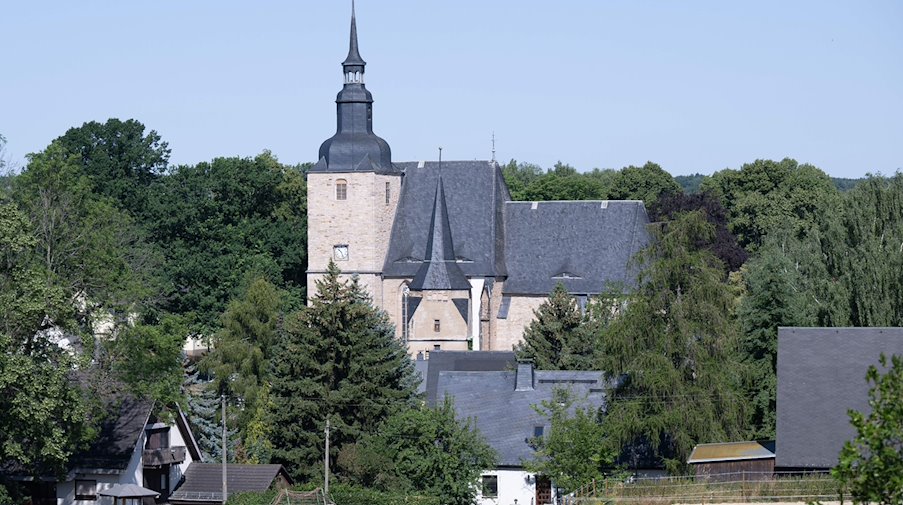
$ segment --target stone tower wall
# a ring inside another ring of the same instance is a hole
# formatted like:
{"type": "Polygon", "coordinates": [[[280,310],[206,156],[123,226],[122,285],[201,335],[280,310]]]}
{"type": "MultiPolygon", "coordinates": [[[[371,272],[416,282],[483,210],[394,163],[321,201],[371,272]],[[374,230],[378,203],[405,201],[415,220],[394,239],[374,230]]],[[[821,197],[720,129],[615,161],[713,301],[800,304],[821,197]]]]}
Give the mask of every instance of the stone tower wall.
{"type": "Polygon", "coordinates": [[[372,296],[375,305],[383,307],[383,294],[381,278],[401,186],[402,177],[398,175],[384,175],[373,173],[321,173],[313,172],[308,174],[307,183],[308,207],[308,297],[315,293],[314,281],[323,275],[334,253],[334,245],[348,245],[349,259],[335,262],[345,275],[357,274],[372,296]],[[336,196],[336,183],[339,179],[347,182],[347,198],[339,201],[336,196]],[[390,197],[386,203],[386,188],[388,184],[390,197]]]}

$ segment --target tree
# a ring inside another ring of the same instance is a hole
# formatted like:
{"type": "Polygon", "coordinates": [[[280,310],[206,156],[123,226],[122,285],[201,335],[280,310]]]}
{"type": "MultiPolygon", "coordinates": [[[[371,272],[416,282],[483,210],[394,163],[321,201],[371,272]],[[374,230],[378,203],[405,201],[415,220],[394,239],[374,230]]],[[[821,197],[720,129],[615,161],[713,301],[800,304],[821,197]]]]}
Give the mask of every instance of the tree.
{"type": "MultiPolygon", "coordinates": [[[[209,380],[201,375],[196,364],[188,361],[184,367],[186,371],[184,383],[184,390],[187,397],[188,408],[187,414],[205,460],[218,462],[222,460],[222,440],[221,399],[216,393],[209,380]]],[[[234,462],[237,451],[237,434],[235,429],[227,427],[226,439],[227,443],[228,460],[234,462]]]]}
{"type": "Polygon", "coordinates": [[[110,200],[92,193],[88,178],[81,174],[74,155],[68,154],[58,143],[53,143],[44,151],[29,155],[28,167],[15,180],[15,200],[28,216],[36,239],[36,252],[43,264],[47,284],[59,285],[81,310],[85,326],[90,327],[94,311],[100,306],[124,314],[150,304],[158,291],[155,274],[158,263],[155,248],[146,242],[142,232],[130,215],[117,209],[110,200]]]}
{"type": "Polygon", "coordinates": [[[416,388],[413,364],[395,333],[385,313],[373,307],[367,294],[355,279],[349,283],[340,280],[338,268],[331,262],[324,277],[316,282],[317,292],[311,299],[310,305],[286,317],[272,362],[272,424],[280,428],[272,432],[273,460],[285,465],[294,476],[312,478],[321,475],[325,424],[329,418],[332,428],[331,447],[332,463],[342,446],[359,441],[363,435],[373,432],[381,422],[400,409],[412,405],[416,388]]]}
{"type": "Polygon", "coordinates": [[[894,355],[889,359],[883,354],[879,357],[883,374],[874,366],[870,366],[865,377],[872,386],[869,391],[869,406],[872,411],[868,414],[849,410],[850,421],[858,433],[853,440],[846,442],[840,454],[839,464],[832,472],[843,488],[851,493],[855,503],[879,503],[883,505],[900,505],[903,501],[903,425],[903,357],[894,355]]]}
{"type": "MultiPolygon", "coordinates": [[[[201,369],[213,378],[212,386],[217,393],[226,395],[232,405],[239,407],[237,418],[237,427],[243,438],[250,421],[256,417],[262,423],[261,410],[265,405],[258,405],[258,400],[265,388],[271,374],[270,365],[276,343],[277,326],[286,306],[285,294],[264,278],[257,277],[252,279],[242,297],[232,300],[221,318],[221,327],[215,336],[212,350],[201,362],[201,369]]],[[[264,427],[258,424],[258,434],[264,427]]]]}
{"type": "Polygon", "coordinates": [[[74,155],[80,168],[79,172],[89,180],[92,192],[112,199],[117,207],[141,217],[146,209],[150,187],[167,169],[170,150],[167,144],[154,129],[145,134],[145,126],[134,119],[123,121],[112,117],[104,123],[92,121],[75,128],[71,128],[55,141],[67,154],[74,155]]]}
{"type": "Polygon", "coordinates": [[[534,407],[541,415],[547,416],[551,424],[549,434],[535,438],[530,442],[536,450],[535,459],[524,463],[528,471],[550,477],[555,484],[566,492],[570,492],[595,479],[602,479],[614,466],[618,453],[606,445],[602,415],[598,409],[578,404],[578,400],[568,389],[556,389],[551,400],[534,407]]]}
{"type": "Polygon", "coordinates": [[[586,339],[591,337],[582,331],[583,317],[575,299],[569,294],[562,283],[558,283],[549,296],[534,312],[534,318],[525,330],[523,340],[514,347],[518,359],[531,359],[537,369],[548,370],[570,369],[579,362],[588,365],[587,361],[580,359],[592,351],[593,345],[587,345],[586,339]]]}
{"type": "Polygon", "coordinates": [[[619,200],[642,200],[647,206],[652,206],[659,197],[664,194],[681,192],[681,187],[670,174],[665,171],[658,165],[652,162],[648,162],[641,167],[629,166],[619,171],[613,182],[608,198],[619,200]]]}
{"type": "Polygon", "coordinates": [[[38,356],[21,352],[10,337],[0,332],[0,461],[12,463],[22,472],[35,477],[51,474],[62,474],[70,456],[79,449],[83,448],[96,436],[96,432],[85,420],[88,414],[87,403],[78,388],[72,384],[68,376],[72,363],[67,355],[60,352],[38,356]]]}
{"type": "Polygon", "coordinates": [[[496,456],[474,425],[473,420],[456,420],[452,398],[446,397],[443,403],[435,408],[419,406],[401,410],[384,421],[377,432],[366,435],[356,446],[348,446],[339,456],[339,464],[347,468],[347,473],[360,483],[383,490],[438,496],[442,504],[467,505],[474,503],[478,480],[482,471],[495,466],[496,456]]]}
{"type": "Polygon", "coordinates": [[[284,166],[267,151],[253,158],[218,158],[208,163],[177,167],[156,187],[148,224],[155,242],[166,245],[164,271],[170,290],[163,308],[170,312],[194,316],[198,333],[210,335],[218,328],[219,318],[231,300],[241,295],[250,277],[262,277],[270,280],[297,302],[303,301],[306,281],[306,193],[303,173],[297,168],[284,166]]]}
{"type": "Polygon", "coordinates": [[[527,200],[524,193],[527,187],[533,182],[543,176],[543,172],[542,168],[536,165],[527,163],[517,163],[513,158],[510,162],[502,166],[502,173],[508,187],[510,193],[513,200],[518,201],[527,200]]]}
{"type": "Polygon", "coordinates": [[[777,334],[779,326],[811,326],[815,324],[815,314],[807,295],[806,280],[796,265],[784,251],[784,244],[770,239],[759,250],[756,256],[746,265],[743,277],[746,285],[746,295],[742,297],[737,316],[742,331],[741,348],[745,361],[750,364],[750,375],[746,389],[750,401],[753,438],[760,439],[774,438],[776,426],[776,392],[777,334]]]}
{"type": "Polygon", "coordinates": [[[701,189],[712,193],[720,198],[728,213],[730,229],[738,238],[741,245],[751,252],[759,247],[767,235],[776,230],[784,230],[798,238],[803,238],[819,223],[826,212],[836,209],[839,194],[828,175],[810,164],[799,164],[794,160],[786,158],[782,161],[760,160],[743,165],[740,170],[727,169],[717,172],[703,182],[701,189]]]}
{"type": "Polygon", "coordinates": [[[638,259],[643,267],[637,290],[626,307],[599,336],[600,347],[597,365],[617,382],[611,393],[605,428],[615,448],[631,453],[632,449],[646,447],[672,472],[681,471],[690,452],[697,443],[740,439],[746,435],[746,415],[742,398],[742,379],[746,372],[738,351],[738,330],[733,315],[734,297],[724,279],[723,266],[704,246],[714,238],[714,229],[701,210],[678,215],[664,225],[656,240],[638,259]]]}
{"type": "Polygon", "coordinates": [[[187,329],[179,316],[167,315],[157,324],[138,323],[134,325],[125,326],[113,340],[105,341],[108,351],[109,368],[114,372],[116,377],[129,387],[134,395],[139,398],[151,398],[157,401],[158,405],[165,407],[183,403],[181,389],[184,373],[182,365],[182,351],[187,333],[187,329]]]}

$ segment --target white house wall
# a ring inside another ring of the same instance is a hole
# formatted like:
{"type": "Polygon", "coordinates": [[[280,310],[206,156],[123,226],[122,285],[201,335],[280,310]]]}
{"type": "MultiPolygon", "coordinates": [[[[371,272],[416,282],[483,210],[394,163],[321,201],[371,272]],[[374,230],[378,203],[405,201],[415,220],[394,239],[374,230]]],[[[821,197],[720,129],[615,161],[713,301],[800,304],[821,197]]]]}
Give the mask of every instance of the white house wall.
{"type": "MultiPolygon", "coordinates": [[[[177,465],[172,465],[170,469],[170,492],[177,487],[185,472],[193,459],[190,451],[186,449],[185,461],[177,465]]],[[[188,443],[184,438],[181,431],[175,422],[170,425],[170,432],[169,436],[170,442],[170,447],[188,447],[188,443]]]]}
{"type": "MultiPolygon", "coordinates": [[[[479,488],[477,499],[478,505],[543,505],[535,503],[536,492],[534,475],[521,469],[499,469],[484,472],[483,476],[494,475],[498,477],[498,495],[494,498],[483,497],[479,488]]],[[[553,501],[555,499],[553,482],[553,501]]]]}

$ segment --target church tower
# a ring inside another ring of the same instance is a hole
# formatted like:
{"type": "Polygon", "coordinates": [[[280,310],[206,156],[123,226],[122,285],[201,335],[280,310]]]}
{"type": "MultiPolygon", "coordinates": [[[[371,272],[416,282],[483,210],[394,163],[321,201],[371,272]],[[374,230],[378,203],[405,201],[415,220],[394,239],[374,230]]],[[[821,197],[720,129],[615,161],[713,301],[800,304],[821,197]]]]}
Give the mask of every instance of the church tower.
{"type": "Polygon", "coordinates": [[[343,88],[337,95],[337,132],[320,146],[318,163],[309,171],[307,178],[308,214],[308,297],[315,293],[315,281],[325,272],[330,260],[334,260],[345,276],[356,275],[370,293],[376,306],[383,307],[382,272],[401,186],[402,172],[392,163],[391,150],[387,142],[373,133],[372,95],[364,85],[365,62],[359,54],[354,4],[352,5],[349,52],[342,65],[344,78],[343,88]]]}

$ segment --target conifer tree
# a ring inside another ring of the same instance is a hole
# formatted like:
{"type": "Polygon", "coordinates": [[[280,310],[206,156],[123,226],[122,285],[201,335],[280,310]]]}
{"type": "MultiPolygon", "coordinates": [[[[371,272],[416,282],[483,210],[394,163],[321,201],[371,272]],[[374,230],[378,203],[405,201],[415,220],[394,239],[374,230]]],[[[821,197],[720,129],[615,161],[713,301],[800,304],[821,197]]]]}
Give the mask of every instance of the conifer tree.
{"type": "MultiPolygon", "coordinates": [[[[222,431],[221,400],[212,386],[211,381],[202,377],[195,363],[187,362],[185,366],[186,376],[184,387],[188,402],[188,409],[187,416],[192,427],[205,461],[210,462],[219,462],[222,458],[222,431]]],[[[227,449],[229,461],[234,461],[237,447],[235,430],[227,428],[227,449]]]]}
{"type": "Polygon", "coordinates": [[[642,456],[644,446],[672,472],[680,472],[696,443],[737,440],[747,435],[742,386],[746,368],[740,358],[738,341],[739,333],[733,314],[734,297],[725,281],[723,264],[707,249],[707,243],[714,239],[714,229],[701,210],[675,216],[651,247],[643,253],[644,270],[638,291],[622,313],[600,335],[601,348],[597,365],[617,380],[605,422],[605,429],[616,448],[628,449],[628,456],[642,456]]]}
{"type": "Polygon", "coordinates": [[[317,294],[311,298],[311,305],[287,316],[272,363],[272,383],[270,393],[273,427],[273,461],[284,464],[295,478],[318,478],[322,473],[325,425],[328,417],[331,427],[331,467],[342,447],[359,440],[363,434],[373,432],[380,423],[400,408],[412,405],[415,392],[414,369],[404,347],[394,336],[394,330],[385,313],[373,307],[368,296],[356,279],[349,283],[339,279],[339,268],[330,262],[326,275],[316,283],[317,294]]]}
{"type": "Polygon", "coordinates": [[[563,284],[559,282],[553,290],[548,299],[535,310],[533,320],[525,330],[523,341],[515,347],[518,359],[531,359],[537,369],[554,370],[573,368],[584,368],[576,365],[580,357],[591,351],[593,345],[586,345],[588,336],[581,328],[583,317],[575,299],[568,292],[563,284]]]}

